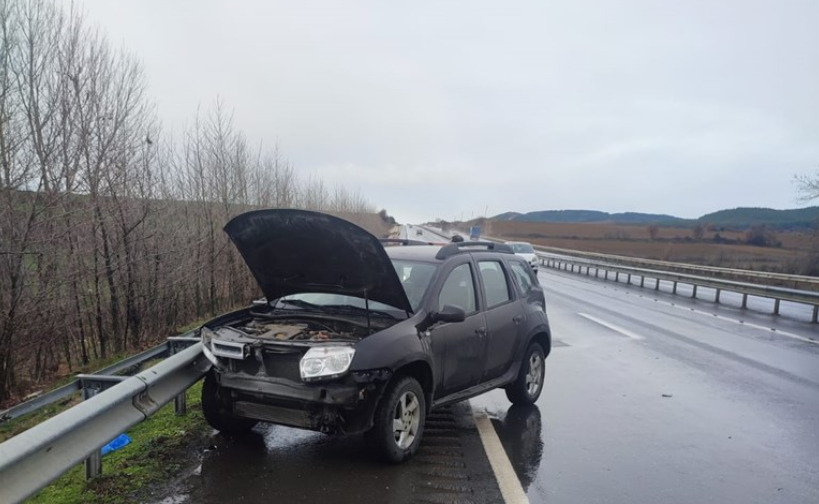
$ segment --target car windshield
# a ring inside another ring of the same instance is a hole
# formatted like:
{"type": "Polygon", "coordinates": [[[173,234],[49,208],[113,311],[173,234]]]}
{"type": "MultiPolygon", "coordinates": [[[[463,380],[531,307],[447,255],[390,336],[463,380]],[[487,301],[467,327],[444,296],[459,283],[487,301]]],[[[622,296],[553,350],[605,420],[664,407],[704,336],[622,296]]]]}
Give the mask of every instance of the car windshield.
{"type": "MultiPolygon", "coordinates": [[[[436,268],[435,264],[401,260],[392,260],[393,265],[409,300],[413,311],[417,310],[436,268]]],[[[279,301],[278,308],[288,308],[294,306],[300,309],[321,309],[350,307],[363,309],[367,307],[366,299],[360,297],[335,293],[299,293],[282,297],[279,301]]],[[[369,309],[375,312],[383,312],[395,317],[405,315],[401,309],[390,305],[370,300],[369,309]]]]}
{"type": "Polygon", "coordinates": [[[535,253],[533,247],[528,243],[511,243],[509,244],[515,253],[535,253]]]}
{"type": "Polygon", "coordinates": [[[430,283],[436,268],[434,264],[420,262],[394,259],[392,262],[398,276],[409,300],[411,306],[414,311],[418,310],[421,301],[430,283]]]}
{"type": "MultiPolygon", "coordinates": [[[[354,308],[363,309],[367,309],[367,301],[363,298],[355,296],[333,293],[299,293],[286,296],[279,299],[278,308],[288,308],[292,306],[307,310],[315,309],[338,308],[350,307],[354,308]]],[[[376,312],[383,312],[393,317],[405,313],[396,307],[370,300],[369,303],[369,310],[376,312]]]]}

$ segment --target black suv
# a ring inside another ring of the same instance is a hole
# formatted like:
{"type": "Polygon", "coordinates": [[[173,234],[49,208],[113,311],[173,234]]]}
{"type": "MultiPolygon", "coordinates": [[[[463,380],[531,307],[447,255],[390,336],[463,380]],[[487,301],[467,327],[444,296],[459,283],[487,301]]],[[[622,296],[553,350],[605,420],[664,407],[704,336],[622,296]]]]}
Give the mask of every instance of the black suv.
{"type": "Polygon", "coordinates": [[[245,432],[261,421],[338,434],[364,432],[386,459],[393,462],[405,461],[416,452],[422,437],[426,414],[433,408],[475,396],[501,386],[513,403],[532,404],[540,395],[544,379],[544,360],[551,350],[551,338],[543,291],[528,265],[505,245],[485,242],[452,243],[443,246],[417,245],[398,240],[397,246],[384,246],[375,236],[350,222],[325,214],[299,210],[262,210],[239,215],[224,227],[248,265],[266,297],[252,307],[218,317],[200,328],[205,354],[213,364],[204,381],[201,404],[207,421],[223,433],[245,432]]]}

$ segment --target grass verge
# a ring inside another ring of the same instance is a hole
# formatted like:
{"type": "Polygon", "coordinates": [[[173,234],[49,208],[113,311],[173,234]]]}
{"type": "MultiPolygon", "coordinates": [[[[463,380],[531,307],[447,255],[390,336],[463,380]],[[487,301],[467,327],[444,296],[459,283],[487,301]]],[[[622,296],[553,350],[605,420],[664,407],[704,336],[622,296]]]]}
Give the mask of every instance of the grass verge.
{"type": "Polygon", "coordinates": [[[205,421],[201,411],[201,380],[187,391],[187,412],[185,416],[175,416],[173,403],[168,404],[147,420],[127,431],[132,443],[117,451],[107,454],[102,461],[103,475],[87,484],[84,478],[84,470],[82,465],[75,467],[26,502],[38,504],[83,504],[87,503],[124,504],[144,502],[150,490],[166,484],[169,476],[195,464],[199,449],[213,431],[205,421]]]}

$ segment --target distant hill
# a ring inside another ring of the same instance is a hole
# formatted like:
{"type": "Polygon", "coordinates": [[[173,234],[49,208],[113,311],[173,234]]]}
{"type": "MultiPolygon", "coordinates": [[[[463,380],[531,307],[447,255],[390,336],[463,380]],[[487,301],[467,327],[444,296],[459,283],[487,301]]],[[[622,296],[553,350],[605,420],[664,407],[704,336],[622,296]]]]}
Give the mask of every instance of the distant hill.
{"type": "Polygon", "coordinates": [[[504,220],[538,222],[604,222],[627,223],[668,223],[684,220],[673,216],[661,214],[651,214],[631,212],[619,213],[613,213],[591,210],[545,210],[522,214],[517,212],[507,212],[491,218],[497,220],[504,220]]]}
{"type": "Polygon", "coordinates": [[[815,227],[819,219],[819,207],[809,207],[800,209],[780,210],[765,208],[739,208],[717,211],[692,220],[664,214],[654,214],[633,212],[611,213],[593,210],[547,210],[524,213],[514,212],[507,212],[491,217],[495,220],[537,222],[583,223],[594,222],[611,222],[621,224],[659,224],[669,226],[692,226],[697,223],[708,224],[724,228],[743,229],[758,225],[764,225],[777,229],[803,229],[815,227]]]}
{"type": "Polygon", "coordinates": [[[700,222],[728,228],[745,228],[758,225],[766,225],[773,228],[782,229],[789,229],[810,228],[815,226],[819,220],[819,207],[808,207],[799,209],[779,210],[767,208],[759,208],[745,207],[727,210],[723,210],[704,215],[697,220],[700,222]]]}

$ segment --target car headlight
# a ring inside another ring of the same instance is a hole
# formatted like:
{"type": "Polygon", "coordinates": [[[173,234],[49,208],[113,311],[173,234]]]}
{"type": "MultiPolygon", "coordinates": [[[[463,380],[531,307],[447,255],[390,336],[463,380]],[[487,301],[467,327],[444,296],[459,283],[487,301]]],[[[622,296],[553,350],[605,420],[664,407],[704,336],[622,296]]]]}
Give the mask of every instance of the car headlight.
{"type": "Polygon", "coordinates": [[[352,347],[337,347],[330,346],[326,347],[311,347],[300,360],[300,376],[303,381],[311,381],[321,379],[331,379],[342,375],[347,372],[351,364],[355,351],[352,347]]]}

